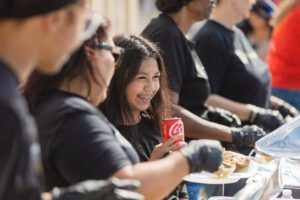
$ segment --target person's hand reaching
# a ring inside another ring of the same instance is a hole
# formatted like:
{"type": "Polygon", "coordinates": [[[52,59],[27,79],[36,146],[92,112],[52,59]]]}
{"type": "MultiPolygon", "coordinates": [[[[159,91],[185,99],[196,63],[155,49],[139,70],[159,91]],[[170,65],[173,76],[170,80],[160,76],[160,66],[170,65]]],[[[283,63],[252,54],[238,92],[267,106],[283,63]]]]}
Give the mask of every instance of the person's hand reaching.
{"type": "Polygon", "coordinates": [[[190,168],[190,173],[199,172],[203,170],[211,172],[215,172],[221,164],[222,162],[222,147],[219,141],[213,140],[193,140],[185,147],[180,150],[181,153],[187,158],[190,168]]]}
{"type": "Polygon", "coordinates": [[[156,160],[161,158],[169,152],[172,151],[177,151],[181,149],[183,147],[187,145],[185,142],[180,142],[174,143],[176,140],[181,138],[185,136],[181,134],[179,134],[171,138],[167,141],[163,143],[161,143],[155,146],[149,160],[156,160]]]}

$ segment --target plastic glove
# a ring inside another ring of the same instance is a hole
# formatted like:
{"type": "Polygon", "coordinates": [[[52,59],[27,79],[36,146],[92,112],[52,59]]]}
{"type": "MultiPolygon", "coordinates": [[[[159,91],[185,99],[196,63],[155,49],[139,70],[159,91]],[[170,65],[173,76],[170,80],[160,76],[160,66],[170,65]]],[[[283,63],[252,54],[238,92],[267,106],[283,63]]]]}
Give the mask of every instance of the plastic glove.
{"type": "Polygon", "coordinates": [[[233,143],[238,147],[254,147],[256,141],[266,135],[266,133],[262,129],[255,125],[250,125],[252,126],[245,126],[241,128],[232,128],[231,131],[233,139],[233,143]]]}
{"type": "Polygon", "coordinates": [[[180,150],[183,155],[187,158],[190,168],[190,173],[199,172],[203,170],[207,171],[212,172],[216,171],[222,162],[222,148],[221,143],[215,140],[193,140],[185,147],[180,150]]]}
{"type": "Polygon", "coordinates": [[[136,189],[140,185],[138,181],[130,180],[125,180],[113,179],[108,181],[102,181],[90,180],[78,183],[69,187],[63,188],[54,188],[51,192],[53,200],[111,200],[141,200],[145,198],[141,195],[131,191],[126,191],[136,189]]]}
{"type": "Polygon", "coordinates": [[[210,121],[227,126],[232,127],[240,127],[241,125],[241,121],[238,116],[226,110],[219,108],[212,107],[208,107],[207,111],[205,111],[204,116],[204,118],[210,121]]]}
{"type": "Polygon", "coordinates": [[[253,124],[257,125],[262,128],[267,132],[270,132],[282,125],[284,122],[284,120],[281,114],[277,111],[272,110],[268,109],[259,109],[259,110],[254,118],[252,122],[253,124]]]}
{"type": "Polygon", "coordinates": [[[293,118],[299,115],[299,111],[296,108],[289,104],[285,102],[285,103],[278,108],[278,110],[285,119],[288,115],[289,116],[293,118]]]}

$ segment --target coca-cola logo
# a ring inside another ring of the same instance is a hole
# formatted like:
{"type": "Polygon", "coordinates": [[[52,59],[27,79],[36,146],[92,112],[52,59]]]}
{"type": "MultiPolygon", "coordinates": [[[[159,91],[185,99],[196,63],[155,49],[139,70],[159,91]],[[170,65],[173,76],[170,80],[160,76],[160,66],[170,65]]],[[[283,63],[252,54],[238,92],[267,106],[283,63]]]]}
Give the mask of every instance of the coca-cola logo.
{"type": "Polygon", "coordinates": [[[180,122],[182,121],[179,121],[173,124],[172,125],[169,130],[169,136],[171,137],[175,136],[179,134],[183,134],[183,123],[180,122]]]}

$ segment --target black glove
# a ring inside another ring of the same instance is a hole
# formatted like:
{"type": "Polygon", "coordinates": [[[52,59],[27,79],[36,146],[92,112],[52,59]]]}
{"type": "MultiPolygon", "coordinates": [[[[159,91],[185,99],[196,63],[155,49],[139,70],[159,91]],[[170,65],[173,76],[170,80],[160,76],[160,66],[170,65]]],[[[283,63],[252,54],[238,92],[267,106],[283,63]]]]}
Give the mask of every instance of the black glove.
{"type": "Polygon", "coordinates": [[[199,172],[203,170],[207,171],[212,172],[216,171],[222,162],[222,147],[220,143],[220,142],[213,140],[193,140],[185,147],[180,150],[183,155],[187,158],[189,165],[190,169],[190,173],[199,172]]]}
{"type": "Polygon", "coordinates": [[[241,128],[232,128],[231,131],[233,139],[233,143],[238,147],[254,147],[256,141],[266,135],[266,133],[262,129],[255,125],[250,125],[252,126],[245,126],[241,128]]]}
{"type": "Polygon", "coordinates": [[[268,109],[262,109],[264,108],[260,109],[252,121],[249,121],[252,123],[259,126],[259,127],[263,128],[266,132],[270,132],[282,125],[284,122],[284,120],[281,114],[277,111],[272,110],[268,109]]]}
{"type": "Polygon", "coordinates": [[[69,187],[63,188],[54,188],[51,192],[53,200],[140,200],[144,199],[142,195],[131,191],[127,191],[127,189],[130,190],[137,188],[140,185],[138,181],[113,179],[108,181],[102,181],[90,180],[78,183],[69,187]]]}
{"type": "Polygon", "coordinates": [[[288,115],[289,116],[293,118],[299,115],[299,111],[296,108],[289,104],[285,102],[283,105],[278,108],[278,110],[285,119],[288,115]]]}
{"type": "Polygon", "coordinates": [[[204,112],[203,117],[208,120],[216,123],[231,127],[240,127],[241,125],[241,121],[238,116],[226,110],[219,108],[212,107],[208,107],[206,111],[204,112]]]}

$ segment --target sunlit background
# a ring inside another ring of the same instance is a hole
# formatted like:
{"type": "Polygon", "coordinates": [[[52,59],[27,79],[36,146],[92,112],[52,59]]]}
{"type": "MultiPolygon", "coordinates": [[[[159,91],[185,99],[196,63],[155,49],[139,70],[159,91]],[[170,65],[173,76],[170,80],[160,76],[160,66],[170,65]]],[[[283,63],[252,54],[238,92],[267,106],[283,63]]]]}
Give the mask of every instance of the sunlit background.
{"type": "Polygon", "coordinates": [[[135,34],[139,34],[148,23],[152,17],[157,16],[158,12],[155,8],[154,4],[155,0],[93,0],[93,8],[99,11],[104,15],[109,17],[112,23],[113,30],[113,34],[126,33],[135,34]]]}

